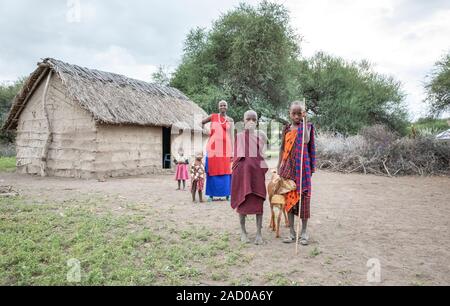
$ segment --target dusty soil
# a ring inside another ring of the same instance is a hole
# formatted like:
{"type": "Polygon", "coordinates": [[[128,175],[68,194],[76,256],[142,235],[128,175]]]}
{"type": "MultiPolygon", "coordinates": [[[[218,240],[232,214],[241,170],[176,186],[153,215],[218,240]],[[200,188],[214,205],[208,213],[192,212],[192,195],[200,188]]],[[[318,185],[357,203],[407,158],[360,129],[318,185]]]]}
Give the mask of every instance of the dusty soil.
{"type": "MultiPolygon", "coordinates": [[[[265,204],[265,226],[263,232],[266,242],[264,246],[250,245],[242,251],[252,259],[247,266],[232,269],[231,274],[242,277],[246,272],[252,278],[251,285],[262,285],[267,283],[267,275],[276,275],[301,285],[377,285],[367,281],[368,260],[375,258],[381,262],[381,285],[450,285],[450,177],[411,177],[391,178],[353,174],[347,175],[319,171],[313,178],[312,218],[309,227],[311,245],[300,248],[300,254],[295,256],[295,245],[285,245],[269,231],[269,206],[265,204]]],[[[110,180],[103,182],[55,178],[44,178],[20,175],[12,173],[0,173],[0,185],[11,185],[25,197],[44,200],[53,199],[58,201],[79,196],[104,196],[112,199],[108,205],[109,210],[120,212],[123,208],[119,199],[150,206],[158,217],[175,223],[181,228],[194,225],[206,227],[215,232],[227,231],[233,233],[233,239],[239,240],[239,227],[238,218],[227,202],[192,204],[189,192],[175,191],[176,183],[170,175],[152,176],[110,180]]],[[[255,220],[251,218],[248,225],[250,238],[255,238],[255,220]]],[[[282,228],[282,236],[288,234],[288,229],[282,228]]],[[[222,282],[206,284],[218,285],[222,282]]]]}

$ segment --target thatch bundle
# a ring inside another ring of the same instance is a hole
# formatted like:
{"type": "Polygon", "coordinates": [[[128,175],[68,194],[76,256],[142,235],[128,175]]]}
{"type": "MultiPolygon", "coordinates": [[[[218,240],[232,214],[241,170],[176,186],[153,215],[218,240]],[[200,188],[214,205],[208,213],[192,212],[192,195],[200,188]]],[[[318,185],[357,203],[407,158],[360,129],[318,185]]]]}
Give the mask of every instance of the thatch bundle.
{"type": "Polygon", "coordinates": [[[81,107],[91,113],[96,121],[101,123],[127,125],[156,126],[170,127],[175,125],[202,131],[201,127],[194,123],[195,116],[206,116],[205,112],[196,104],[188,99],[185,95],[175,88],[153,84],[112,73],[91,69],[69,64],[55,59],[47,58],[38,64],[38,68],[32,73],[15,99],[10,113],[4,125],[4,129],[10,130],[16,128],[19,116],[26,103],[26,99],[50,70],[57,74],[65,87],[70,98],[79,103],[81,107]]]}

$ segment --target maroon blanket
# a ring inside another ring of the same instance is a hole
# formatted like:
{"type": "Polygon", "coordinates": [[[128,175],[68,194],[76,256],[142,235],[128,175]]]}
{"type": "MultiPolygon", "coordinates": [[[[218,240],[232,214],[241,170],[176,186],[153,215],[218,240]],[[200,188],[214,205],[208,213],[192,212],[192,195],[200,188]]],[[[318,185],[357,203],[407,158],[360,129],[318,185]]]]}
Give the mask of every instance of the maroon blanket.
{"type": "MultiPolygon", "coordinates": [[[[234,150],[232,179],[231,202],[232,209],[236,209],[241,205],[245,204],[246,198],[250,195],[254,195],[266,200],[266,194],[265,175],[268,169],[263,157],[266,139],[265,135],[261,133],[256,134],[245,130],[237,135],[234,150]]],[[[254,201],[249,201],[248,205],[256,202],[254,201]]],[[[250,211],[253,209],[245,209],[250,211]]]]}

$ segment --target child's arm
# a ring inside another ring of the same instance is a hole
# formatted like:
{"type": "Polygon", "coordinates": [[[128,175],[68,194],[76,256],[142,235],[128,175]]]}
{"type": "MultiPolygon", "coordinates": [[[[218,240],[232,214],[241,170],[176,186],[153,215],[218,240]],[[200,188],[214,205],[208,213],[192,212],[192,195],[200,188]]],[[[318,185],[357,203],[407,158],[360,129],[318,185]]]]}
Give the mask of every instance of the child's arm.
{"type": "Polygon", "coordinates": [[[262,131],[258,131],[258,142],[260,145],[260,152],[259,152],[263,158],[266,158],[266,154],[268,138],[266,134],[262,131]]]}
{"type": "Polygon", "coordinates": [[[204,178],[205,174],[206,171],[204,166],[203,163],[202,163],[199,170],[200,176],[202,178],[204,178]]]}
{"type": "Polygon", "coordinates": [[[191,178],[195,177],[194,176],[194,172],[195,162],[193,162],[190,166],[190,170],[191,178]]]}
{"type": "Polygon", "coordinates": [[[313,125],[311,123],[310,140],[310,141],[308,145],[308,149],[311,161],[311,172],[314,173],[315,173],[316,167],[316,158],[315,139],[315,130],[313,125]]]}
{"type": "Polygon", "coordinates": [[[285,137],[285,128],[283,128],[281,143],[279,155],[279,160],[277,166],[277,171],[279,174],[279,171],[283,155],[284,151],[285,137]]]}

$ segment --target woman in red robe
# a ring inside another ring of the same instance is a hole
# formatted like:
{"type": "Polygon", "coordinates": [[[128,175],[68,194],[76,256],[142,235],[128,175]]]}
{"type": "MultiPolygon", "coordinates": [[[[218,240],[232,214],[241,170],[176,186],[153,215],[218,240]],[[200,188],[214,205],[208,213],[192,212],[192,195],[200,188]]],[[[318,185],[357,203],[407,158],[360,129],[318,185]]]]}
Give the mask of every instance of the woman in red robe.
{"type": "Polygon", "coordinates": [[[219,114],[213,114],[201,122],[204,125],[211,122],[211,132],[207,147],[207,153],[205,165],[206,177],[206,196],[208,196],[208,202],[212,201],[214,197],[226,197],[228,201],[231,194],[231,170],[232,146],[232,135],[234,128],[234,122],[232,118],[227,116],[228,104],[226,101],[219,101],[219,114]]]}

